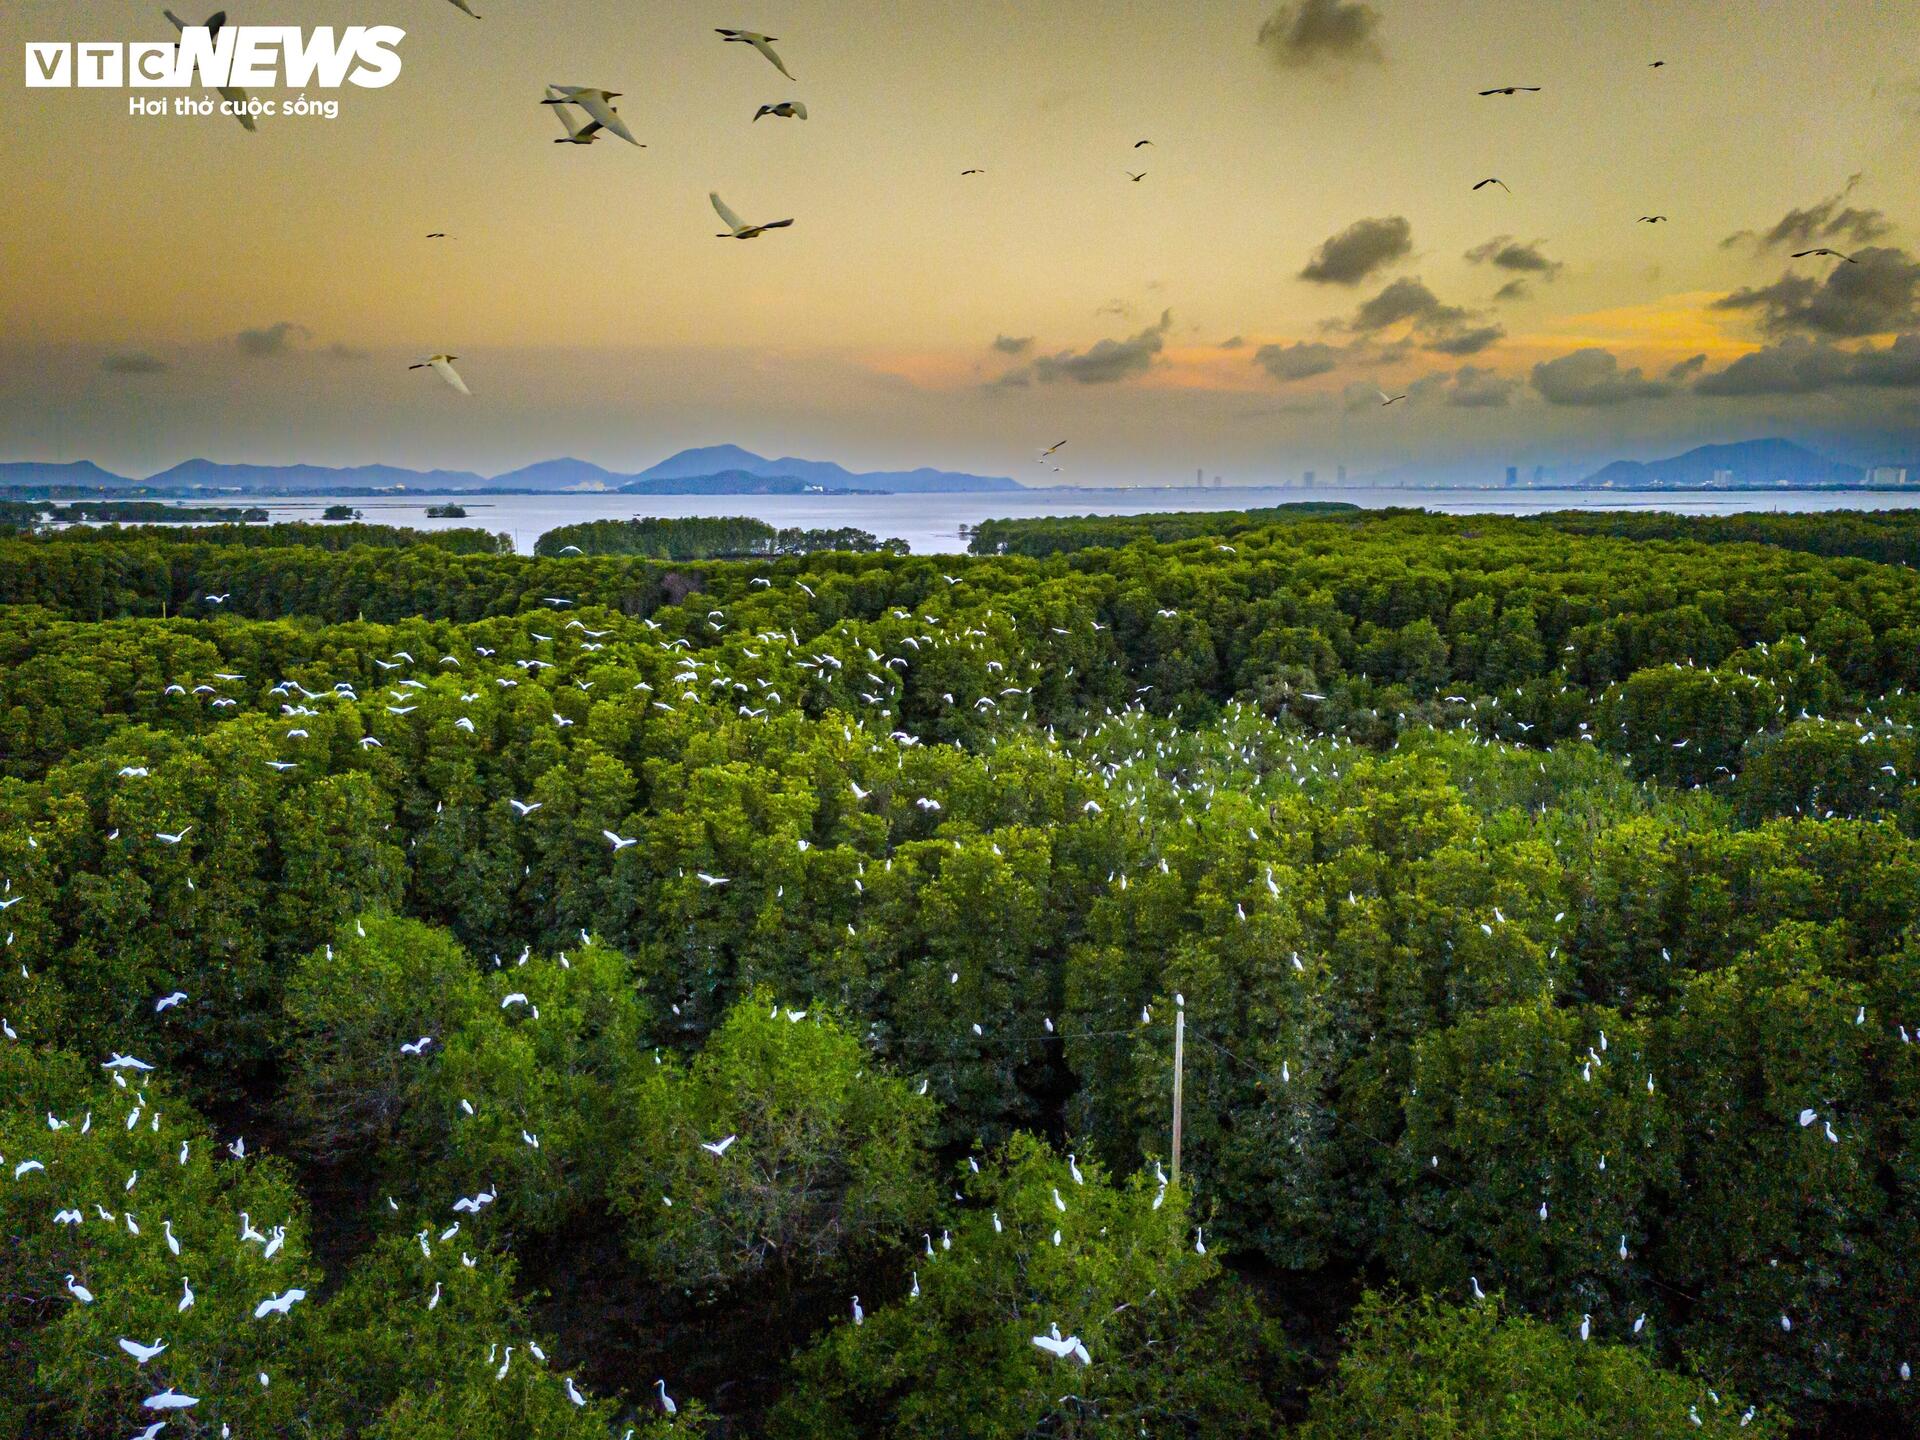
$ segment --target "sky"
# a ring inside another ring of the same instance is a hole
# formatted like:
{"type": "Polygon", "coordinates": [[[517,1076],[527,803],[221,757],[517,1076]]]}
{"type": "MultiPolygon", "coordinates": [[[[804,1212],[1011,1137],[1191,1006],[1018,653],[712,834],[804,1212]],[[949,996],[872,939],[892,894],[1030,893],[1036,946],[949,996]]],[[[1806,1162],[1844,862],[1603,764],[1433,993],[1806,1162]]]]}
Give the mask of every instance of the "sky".
{"type": "MultiPolygon", "coordinates": [[[[502,470],[564,454],[634,471],[684,446],[725,442],[877,470],[927,465],[1076,485],[1289,481],[1304,471],[1473,481],[1543,464],[1559,476],[1717,441],[1785,433],[1855,462],[1920,458],[1920,7],[1909,0],[1446,0],[1184,0],[970,0],[471,0],[477,21],[444,0],[231,0],[231,25],[399,25],[402,75],[388,88],[337,90],[338,118],[133,117],[125,90],[0,88],[0,459],[84,460],[142,475],[187,458],[502,470]],[[640,142],[558,146],[546,83],[607,87],[640,142]],[[750,243],[718,238],[711,189],[751,221],[794,218],[750,243]],[[471,398],[407,364],[440,351],[457,355],[471,398]],[[774,34],[791,82],[719,25],[774,34]],[[752,118],[758,106],[792,98],[809,119],[752,118]],[[1057,474],[1036,453],[1064,437],[1057,474]],[[1820,245],[1857,260],[1789,257],[1820,245]]],[[[12,0],[0,14],[3,41],[172,39],[158,6],[134,0],[12,0]]]]}

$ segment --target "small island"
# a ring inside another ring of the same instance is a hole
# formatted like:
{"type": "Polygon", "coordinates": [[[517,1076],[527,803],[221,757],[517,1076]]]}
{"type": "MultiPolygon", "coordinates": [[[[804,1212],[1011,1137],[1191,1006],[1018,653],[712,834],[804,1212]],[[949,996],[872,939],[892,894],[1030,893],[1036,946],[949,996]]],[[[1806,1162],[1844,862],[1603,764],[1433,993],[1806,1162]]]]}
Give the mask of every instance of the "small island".
{"type": "Polygon", "coordinates": [[[468,518],[468,511],[458,504],[450,503],[428,506],[424,514],[431,519],[463,519],[468,518]]]}
{"type": "Polygon", "coordinates": [[[352,521],[360,518],[360,512],[350,505],[340,504],[326,506],[322,513],[322,519],[328,521],[352,521]]]}

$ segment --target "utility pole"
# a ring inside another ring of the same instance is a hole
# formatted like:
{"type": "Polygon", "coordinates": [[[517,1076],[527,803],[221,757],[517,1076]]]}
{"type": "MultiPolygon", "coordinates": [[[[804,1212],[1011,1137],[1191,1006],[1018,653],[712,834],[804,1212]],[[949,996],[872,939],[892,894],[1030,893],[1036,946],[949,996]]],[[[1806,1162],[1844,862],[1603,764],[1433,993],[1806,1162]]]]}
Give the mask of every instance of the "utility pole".
{"type": "Polygon", "coordinates": [[[1171,1182],[1176,1186],[1180,1183],[1183,1115],[1184,1005],[1177,1007],[1174,1060],[1171,1158],[1172,1164],[1171,1182]]]}

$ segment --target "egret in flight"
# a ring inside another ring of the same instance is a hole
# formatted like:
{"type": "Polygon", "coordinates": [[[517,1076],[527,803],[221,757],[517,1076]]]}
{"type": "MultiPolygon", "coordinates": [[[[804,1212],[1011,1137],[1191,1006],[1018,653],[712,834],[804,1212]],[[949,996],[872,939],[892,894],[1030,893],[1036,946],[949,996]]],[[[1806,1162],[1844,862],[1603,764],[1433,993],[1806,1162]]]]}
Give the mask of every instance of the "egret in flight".
{"type": "Polygon", "coordinates": [[[431,369],[449,386],[463,395],[471,395],[471,391],[450,362],[460,357],[448,354],[435,354],[409,366],[409,370],[431,369]]]}
{"type": "MultiPolygon", "coordinates": [[[[235,117],[249,132],[258,132],[253,117],[246,112],[250,101],[245,90],[231,86],[216,86],[217,92],[232,106],[235,117]]],[[[204,22],[204,27],[209,33],[210,39],[216,36],[225,23],[226,15],[224,11],[217,11],[204,22]]],[[[170,10],[163,10],[163,15],[183,36],[189,27],[170,10]]]]}
{"type": "Polygon", "coordinates": [[[803,102],[795,101],[784,101],[770,105],[761,105],[753,118],[755,122],[764,116],[770,115],[780,118],[808,119],[807,108],[803,102]]]}
{"type": "Polygon", "coordinates": [[[760,53],[787,79],[794,79],[772,47],[772,43],[779,38],[758,33],[726,28],[717,28],[716,33],[720,34],[726,43],[742,43],[750,45],[760,53]]]}
{"type": "Polygon", "coordinates": [[[562,86],[549,84],[547,97],[540,103],[556,106],[575,105],[601,128],[640,148],[645,148],[630,131],[611,102],[622,93],[595,87],[562,86]]]}
{"type": "Polygon", "coordinates": [[[769,230],[790,227],[794,222],[791,218],[749,226],[714,192],[710,192],[710,200],[716,212],[729,229],[728,233],[718,235],[717,238],[730,238],[744,240],[755,238],[769,230]]]}

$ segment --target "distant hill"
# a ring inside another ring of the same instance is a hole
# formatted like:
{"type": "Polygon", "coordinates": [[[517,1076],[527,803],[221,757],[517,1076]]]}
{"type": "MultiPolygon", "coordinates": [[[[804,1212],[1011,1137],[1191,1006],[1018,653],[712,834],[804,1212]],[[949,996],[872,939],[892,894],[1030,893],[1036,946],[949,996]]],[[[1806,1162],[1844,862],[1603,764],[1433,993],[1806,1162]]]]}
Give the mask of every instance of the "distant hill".
{"type": "Polygon", "coordinates": [[[541,462],[496,476],[484,483],[490,488],[546,490],[618,489],[633,478],[629,475],[617,474],[593,463],[571,458],[563,458],[541,462]]]}
{"type": "Polygon", "coordinates": [[[1012,492],[1026,488],[1009,477],[991,477],[926,468],[897,472],[853,472],[836,463],[787,457],[770,460],[732,444],[687,449],[639,473],[639,480],[676,479],[738,471],[757,476],[792,477],[828,490],[880,491],[904,493],[1012,492]]]}
{"type": "Polygon", "coordinates": [[[716,473],[634,480],[617,488],[623,494],[686,495],[715,495],[798,494],[818,491],[823,488],[810,481],[787,475],[762,475],[735,469],[716,473]]]}
{"type": "Polygon", "coordinates": [[[1786,439],[1770,438],[1727,444],[1701,446],[1669,459],[1649,462],[1615,461],[1581,482],[1584,487],[1641,488],[1652,486],[1687,487],[1713,485],[1719,472],[1727,472],[1735,485],[1831,486],[1861,483],[1864,471],[1860,467],[1830,460],[1786,439]]]}
{"type": "Polygon", "coordinates": [[[34,462],[0,462],[0,488],[59,487],[83,487],[109,489],[122,488],[143,483],[108,471],[89,461],[62,463],[34,462]]]}
{"type": "Polygon", "coordinates": [[[119,475],[86,461],[61,464],[34,462],[0,463],[0,488],[59,487],[112,490],[138,486],[161,490],[197,490],[341,493],[401,488],[417,491],[453,490],[624,491],[631,493],[730,494],[802,493],[807,489],[904,493],[1008,492],[1025,489],[1012,479],[922,468],[900,472],[853,472],[835,463],[790,458],[769,460],[732,444],[685,450],[637,474],[622,474],[576,458],[561,458],[536,463],[489,478],[468,471],[416,470],[380,464],[340,468],[318,466],[229,464],[194,458],[141,480],[119,475]]]}
{"type": "Polygon", "coordinates": [[[467,471],[420,471],[384,465],[371,465],[340,468],[305,465],[284,466],[229,464],[197,459],[179,464],[139,482],[157,488],[336,491],[403,486],[412,489],[466,489],[487,483],[482,477],[467,471]]]}

